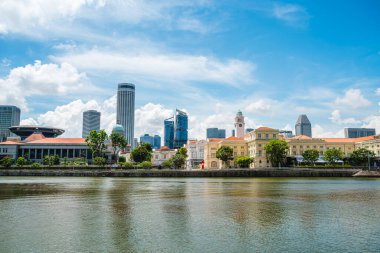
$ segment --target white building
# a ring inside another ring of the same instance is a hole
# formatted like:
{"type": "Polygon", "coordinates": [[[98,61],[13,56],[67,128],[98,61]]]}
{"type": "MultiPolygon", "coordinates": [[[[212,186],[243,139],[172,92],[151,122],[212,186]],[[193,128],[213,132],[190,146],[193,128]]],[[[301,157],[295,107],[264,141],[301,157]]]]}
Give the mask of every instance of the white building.
{"type": "Polygon", "coordinates": [[[188,155],[186,164],[188,169],[191,169],[200,168],[201,166],[202,161],[204,161],[204,149],[207,142],[206,140],[189,140],[185,146],[186,147],[188,151],[187,153],[188,155]]]}
{"type": "Polygon", "coordinates": [[[244,117],[241,111],[238,111],[235,118],[235,128],[236,132],[235,133],[237,138],[244,138],[245,132],[245,126],[244,117]]]}
{"type": "Polygon", "coordinates": [[[165,146],[163,146],[159,149],[157,149],[153,150],[153,153],[151,161],[154,166],[159,166],[165,161],[169,159],[174,156],[177,152],[177,150],[175,149],[171,149],[165,146]]]}

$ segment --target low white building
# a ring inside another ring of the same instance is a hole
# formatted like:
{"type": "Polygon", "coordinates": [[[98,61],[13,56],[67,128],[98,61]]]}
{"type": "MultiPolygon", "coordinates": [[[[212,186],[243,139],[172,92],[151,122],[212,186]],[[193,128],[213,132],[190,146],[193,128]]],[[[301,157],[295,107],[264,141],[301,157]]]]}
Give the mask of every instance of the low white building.
{"type": "Polygon", "coordinates": [[[165,146],[163,146],[159,149],[157,149],[153,150],[152,158],[151,161],[154,166],[159,166],[165,161],[169,159],[174,156],[177,152],[177,150],[175,149],[171,149],[165,146]]]}
{"type": "Polygon", "coordinates": [[[190,169],[196,169],[201,167],[202,160],[203,162],[204,160],[204,149],[206,144],[206,140],[189,140],[185,146],[187,149],[187,155],[188,153],[187,162],[187,168],[190,169]]]}

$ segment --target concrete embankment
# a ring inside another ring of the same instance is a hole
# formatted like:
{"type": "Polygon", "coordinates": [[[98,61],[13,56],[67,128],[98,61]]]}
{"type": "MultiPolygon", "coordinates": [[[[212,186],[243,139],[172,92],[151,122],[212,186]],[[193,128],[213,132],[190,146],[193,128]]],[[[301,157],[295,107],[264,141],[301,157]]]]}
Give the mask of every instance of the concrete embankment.
{"type": "Polygon", "coordinates": [[[360,171],[354,174],[353,176],[356,177],[380,177],[380,171],[371,171],[365,170],[367,171],[360,171]]]}
{"type": "Polygon", "coordinates": [[[351,177],[361,170],[355,169],[310,169],[288,168],[269,168],[256,170],[254,169],[240,169],[218,170],[149,170],[132,170],[110,169],[59,169],[50,168],[42,169],[25,169],[14,168],[10,169],[0,169],[0,176],[65,176],[88,177],[351,177]]]}

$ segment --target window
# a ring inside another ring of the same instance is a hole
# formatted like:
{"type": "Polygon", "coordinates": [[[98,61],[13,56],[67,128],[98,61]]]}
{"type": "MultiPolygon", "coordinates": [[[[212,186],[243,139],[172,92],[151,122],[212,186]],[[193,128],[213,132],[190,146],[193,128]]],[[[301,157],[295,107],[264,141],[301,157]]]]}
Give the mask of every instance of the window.
{"type": "Polygon", "coordinates": [[[211,153],[211,158],[216,158],[216,153],[211,153]]]}
{"type": "Polygon", "coordinates": [[[258,147],[261,147],[262,145],[263,144],[258,144],[258,147]]]}
{"type": "Polygon", "coordinates": [[[269,139],[269,134],[266,134],[266,139],[269,139]]]}
{"type": "Polygon", "coordinates": [[[309,146],[305,147],[308,148],[309,148],[309,146]]]}
{"type": "Polygon", "coordinates": [[[273,134],[273,138],[276,139],[276,134],[273,134]]]}
{"type": "Polygon", "coordinates": [[[301,150],[303,147],[301,144],[300,146],[301,150]]]}
{"type": "Polygon", "coordinates": [[[312,147],[315,149],[318,147],[315,145],[312,147]]]}
{"type": "Polygon", "coordinates": [[[234,156],[237,156],[237,152],[234,152],[234,156]]]}
{"type": "Polygon", "coordinates": [[[320,149],[323,149],[323,146],[320,146],[320,149]]]}
{"type": "Polygon", "coordinates": [[[215,168],[216,166],[217,168],[217,162],[216,161],[212,161],[211,163],[211,167],[215,168]]]}
{"type": "Polygon", "coordinates": [[[293,146],[293,149],[296,149],[296,146],[293,146]]]}
{"type": "Polygon", "coordinates": [[[259,132],[258,137],[258,139],[261,139],[261,134],[259,132]]]}
{"type": "Polygon", "coordinates": [[[241,156],[244,156],[244,152],[241,152],[241,156]]]}
{"type": "Polygon", "coordinates": [[[237,147],[238,146],[234,146],[235,150],[237,147]]]}

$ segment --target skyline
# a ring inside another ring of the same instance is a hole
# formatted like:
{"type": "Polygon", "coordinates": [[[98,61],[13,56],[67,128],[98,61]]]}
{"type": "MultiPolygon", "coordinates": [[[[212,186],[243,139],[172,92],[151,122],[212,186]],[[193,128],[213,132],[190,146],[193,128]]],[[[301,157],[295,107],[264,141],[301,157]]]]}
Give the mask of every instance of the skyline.
{"type": "Polygon", "coordinates": [[[238,110],[244,111],[247,129],[262,126],[293,130],[298,114],[307,114],[313,126],[312,132],[315,137],[344,136],[343,127],[373,127],[380,131],[379,101],[380,89],[380,42],[378,2],[369,0],[364,4],[357,4],[353,1],[318,4],[308,1],[258,1],[253,3],[246,1],[237,4],[232,2],[192,1],[158,3],[147,1],[67,1],[56,6],[48,1],[40,0],[36,6],[6,0],[0,6],[0,12],[4,14],[0,18],[0,87],[5,91],[0,96],[0,103],[16,105],[22,110],[22,123],[48,125],[66,129],[65,136],[80,136],[83,111],[93,109],[102,112],[102,128],[109,131],[116,122],[116,91],[118,83],[127,82],[136,84],[136,101],[135,138],[147,133],[163,135],[163,120],[174,113],[174,108],[185,109],[189,116],[189,138],[205,139],[206,128],[213,127],[224,128],[229,134],[233,128],[233,119],[238,110]]]}

